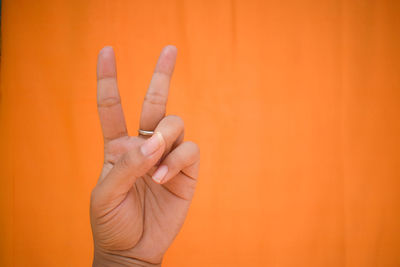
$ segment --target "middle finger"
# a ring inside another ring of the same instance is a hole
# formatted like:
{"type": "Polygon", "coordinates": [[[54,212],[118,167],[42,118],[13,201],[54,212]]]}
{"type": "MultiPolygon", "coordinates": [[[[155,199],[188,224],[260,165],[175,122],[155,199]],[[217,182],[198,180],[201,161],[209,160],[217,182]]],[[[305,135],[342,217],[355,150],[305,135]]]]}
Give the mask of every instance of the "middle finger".
{"type": "Polygon", "coordinates": [[[141,115],[140,120],[140,125],[139,129],[148,131],[152,131],[158,124],[165,115],[168,96],[169,86],[172,74],[174,69],[176,58],[177,51],[176,47],[172,46],[166,46],[161,53],[159,58],[149,87],[143,102],[141,115]]]}

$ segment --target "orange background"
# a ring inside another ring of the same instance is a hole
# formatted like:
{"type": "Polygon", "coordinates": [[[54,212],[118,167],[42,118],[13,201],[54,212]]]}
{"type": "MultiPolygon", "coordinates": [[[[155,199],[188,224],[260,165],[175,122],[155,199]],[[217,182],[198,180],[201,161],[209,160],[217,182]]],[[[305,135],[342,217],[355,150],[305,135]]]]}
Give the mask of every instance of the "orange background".
{"type": "Polygon", "coordinates": [[[187,139],[197,141],[202,151],[200,181],[186,223],[165,257],[164,266],[400,266],[400,1],[295,0],[205,1],[98,1],[44,0],[38,1],[4,0],[2,12],[0,200],[1,216],[0,224],[1,266],[91,266],[92,244],[89,220],[89,196],[99,174],[102,161],[102,137],[96,109],[96,85],[95,72],[97,52],[105,45],[112,45],[116,49],[120,90],[130,133],[135,134],[142,100],[160,49],[167,44],[176,44],[179,54],[168,106],[169,113],[182,116],[186,124],[187,139]]]}

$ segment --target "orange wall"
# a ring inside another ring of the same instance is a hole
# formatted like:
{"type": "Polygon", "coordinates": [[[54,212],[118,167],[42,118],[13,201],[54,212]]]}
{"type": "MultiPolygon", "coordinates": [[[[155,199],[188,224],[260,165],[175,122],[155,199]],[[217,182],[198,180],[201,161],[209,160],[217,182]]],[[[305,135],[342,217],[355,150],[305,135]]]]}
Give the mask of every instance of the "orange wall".
{"type": "Polygon", "coordinates": [[[198,142],[203,153],[199,185],[185,226],[165,257],[164,266],[301,266],[364,266],[400,266],[400,36],[400,1],[293,0],[207,1],[99,1],[43,0],[39,1],[3,0],[0,124],[1,159],[0,164],[0,224],[1,266],[90,266],[92,254],[92,244],[89,220],[89,194],[99,174],[102,161],[102,137],[96,109],[95,69],[97,52],[103,45],[113,45],[116,51],[121,94],[130,133],[135,134],[138,123],[140,106],[159,52],[165,44],[176,44],[179,52],[169,103],[169,113],[179,114],[185,119],[187,138],[198,142]]]}

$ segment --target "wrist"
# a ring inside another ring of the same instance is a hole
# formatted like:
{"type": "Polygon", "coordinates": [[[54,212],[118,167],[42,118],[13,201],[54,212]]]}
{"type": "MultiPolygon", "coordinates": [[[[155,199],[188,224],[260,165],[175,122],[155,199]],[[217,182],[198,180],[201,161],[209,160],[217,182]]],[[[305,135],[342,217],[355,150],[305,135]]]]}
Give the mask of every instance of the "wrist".
{"type": "Polygon", "coordinates": [[[161,263],[155,264],[144,261],[134,258],[127,257],[115,254],[112,254],[104,252],[97,251],[95,250],[94,254],[93,263],[92,267],[116,267],[120,266],[127,267],[127,266],[131,267],[161,267],[161,263]]]}

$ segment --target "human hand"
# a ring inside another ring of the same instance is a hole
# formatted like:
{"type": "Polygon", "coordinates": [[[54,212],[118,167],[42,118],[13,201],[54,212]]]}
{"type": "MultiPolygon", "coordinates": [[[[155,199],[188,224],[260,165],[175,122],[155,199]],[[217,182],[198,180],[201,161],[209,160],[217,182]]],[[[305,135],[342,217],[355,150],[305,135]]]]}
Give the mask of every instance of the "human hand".
{"type": "Polygon", "coordinates": [[[199,165],[199,148],[194,142],[183,142],[184,128],[182,119],[176,116],[165,116],[166,106],[170,80],[174,68],[177,50],[174,46],[166,46],[161,53],[142,107],[139,129],[156,132],[150,137],[128,135],[117,85],[115,56],[112,47],[105,47],[99,52],[97,70],[97,93],[98,111],[104,138],[104,164],[97,184],[91,194],[90,214],[94,245],[94,255],[93,266],[160,266],[165,253],[182,226],[194,193],[199,165]]]}

